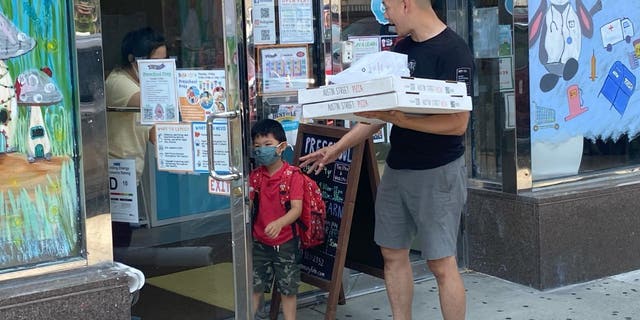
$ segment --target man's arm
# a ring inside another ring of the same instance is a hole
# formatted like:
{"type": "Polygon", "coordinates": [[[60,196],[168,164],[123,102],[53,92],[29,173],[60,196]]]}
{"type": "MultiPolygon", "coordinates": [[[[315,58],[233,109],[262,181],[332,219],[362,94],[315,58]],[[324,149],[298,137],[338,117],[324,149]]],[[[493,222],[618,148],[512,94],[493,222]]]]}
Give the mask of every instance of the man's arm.
{"type": "Polygon", "coordinates": [[[407,115],[403,112],[399,111],[375,111],[371,112],[366,112],[356,113],[360,116],[379,119],[391,123],[400,127],[413,130],[432,134],[461,136],[466,132],[470,113],[466,112],[447,114],[425,115],[407,115]]]}
{"type": "Polygon", "coordinates": [[[300,158],[301,163],[300,167],[310,166],[307,170],[308,173],[312,172],[319,173],[325,165],[331,163],[336,160],[341,153],[363,141],[367,138],[371,136],[382,128],[385,124],[372,124],[358,123],[346,134],[338,141],[334,144],[323,148],[300,158]]]}

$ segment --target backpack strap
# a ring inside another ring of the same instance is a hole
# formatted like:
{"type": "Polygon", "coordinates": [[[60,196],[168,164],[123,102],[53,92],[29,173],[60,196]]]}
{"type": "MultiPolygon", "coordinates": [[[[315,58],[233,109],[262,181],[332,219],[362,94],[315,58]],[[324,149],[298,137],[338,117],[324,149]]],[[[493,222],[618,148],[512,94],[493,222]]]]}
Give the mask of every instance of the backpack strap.
{"type": "MultiPolygon", "coordinates": [[[[283,179],[281,179],[280,189],[280,193],[281,203],[287,213],[291,208],[290,196],[291,182],[293,175],[297,172],[301,172],[299,168],[295,166],[289,165],[285,170],[283,179]]],[[[301,222],[300,216],[295,222],[291,224],[293,234],[294,238],[299,237],[298,232],[296,225],[302,225],[302,220],[301,222]]]]}
{"type": "Polygon", "coordinates": [[[262,183],[263,174],[263,170],[261,168],[253,172],[249,175],[250,182],[253,186],[253,190],[250,191],[252,195],[253,199],[252,198],[253,206],[251,212],[251,224],[254,224],[257,217],[259,205],[259,194],[262,183]]]}
{"type": "Polygon", "coordinates": [[[283,179],[281,179],[279,194],[280,193],[281,203],[287,212],[290,208],[290,196],[291,182],[292,178],[296,171],[297,167],[289,165],[285,170],[284,174],[283,179]]]}

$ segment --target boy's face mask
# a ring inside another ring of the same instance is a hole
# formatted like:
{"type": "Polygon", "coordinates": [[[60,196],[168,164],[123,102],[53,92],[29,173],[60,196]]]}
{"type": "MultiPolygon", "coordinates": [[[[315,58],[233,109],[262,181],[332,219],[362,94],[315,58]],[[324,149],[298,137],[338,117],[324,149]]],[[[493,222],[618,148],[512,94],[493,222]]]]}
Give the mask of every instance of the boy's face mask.
{"type": "Polygon", "coordinates": [[[268,146],[254,147],[253,154],[257,165],[261,165],[268,166],[276,162],[282,156],[276,151],[282,143],[275,146],[268,146]]]}

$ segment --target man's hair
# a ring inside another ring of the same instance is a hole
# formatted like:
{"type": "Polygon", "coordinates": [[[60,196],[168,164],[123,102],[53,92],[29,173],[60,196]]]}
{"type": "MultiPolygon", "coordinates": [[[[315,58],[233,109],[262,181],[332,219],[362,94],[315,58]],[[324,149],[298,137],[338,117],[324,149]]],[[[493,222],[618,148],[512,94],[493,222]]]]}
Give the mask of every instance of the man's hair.
{"type": "Polygon", "coordinates": [[[271,133],[275,139],[279,142],[287,141],[286,136],[284,130],[282,126],[278,121],[271,119],[263,119],[256,122],[253,126],[251,130],[251,136],[252,140],[259,136],[267,136],[271,133]]]}
{"type": "Polygon", "coordinates": [[[135,62],[129,59],[129,55],[131,55],[135,58],[141,57],[148,58],[155,49],[166,45],[165,38],[150,27],[147,27],[132,31],[126,34],[122,41],[121,48],[121,63],[123,67],[135,62]]]}

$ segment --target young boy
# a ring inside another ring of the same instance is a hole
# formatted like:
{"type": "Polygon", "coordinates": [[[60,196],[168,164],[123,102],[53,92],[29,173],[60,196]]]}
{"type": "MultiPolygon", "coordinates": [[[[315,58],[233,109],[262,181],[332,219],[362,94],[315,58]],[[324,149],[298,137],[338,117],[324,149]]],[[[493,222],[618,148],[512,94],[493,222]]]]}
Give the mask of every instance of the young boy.
{"type": "Polygon", "coordinates": [[[303,177],[299,171],[286,170],[290,165],[281,158],[283,152],[287,146],[286,138],[284,130],[279,122],[269,119],[265,119],[257,122],[251,130],[251,136],[253,143],[253,153],[257,168],[251,172],[249,181],[252,192],[252,199],[257,199],[257,208],[252,228],[253,242],[253,314],[255,314],[261,298],[264,292],[270,292],[271,284],[275,281],[275,285],[281,294],[284,320],[294,320],[296,316],[296,298],[300,277],[299,263],[301,255],[298,237],[294,236],[292,224],[300,217],[302,210],[303,188],[303,177]],[[289,192],[290,205],[284,206],[281,202],[281,192],[289,192]],[[290,179],[290,190],[280,190],[283,179],[290,179]]]}

